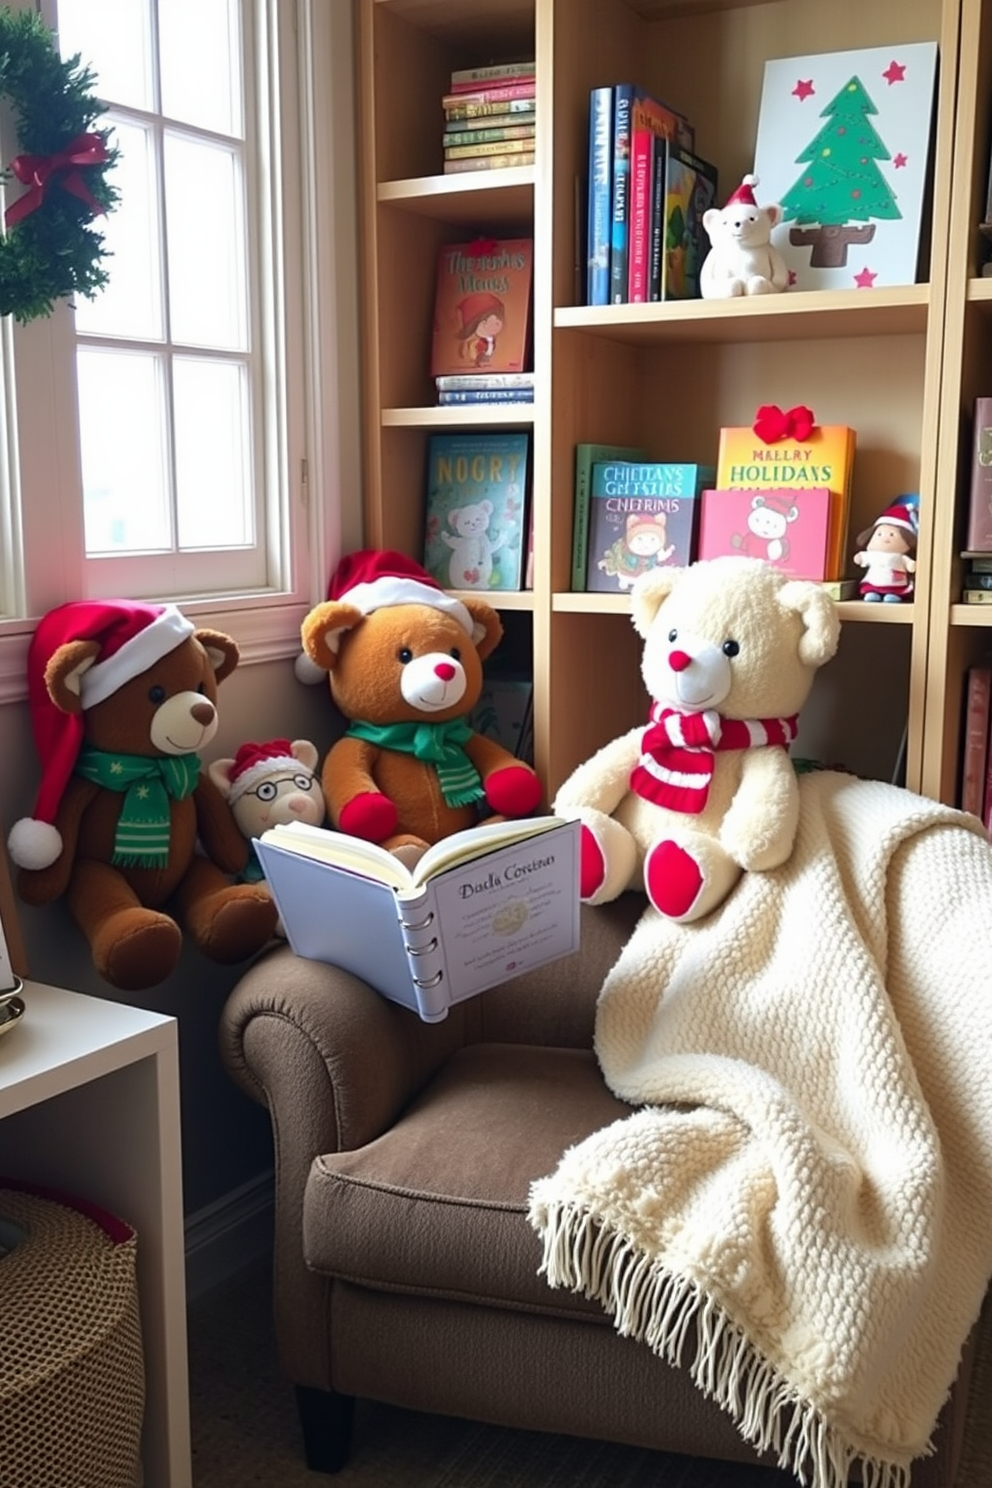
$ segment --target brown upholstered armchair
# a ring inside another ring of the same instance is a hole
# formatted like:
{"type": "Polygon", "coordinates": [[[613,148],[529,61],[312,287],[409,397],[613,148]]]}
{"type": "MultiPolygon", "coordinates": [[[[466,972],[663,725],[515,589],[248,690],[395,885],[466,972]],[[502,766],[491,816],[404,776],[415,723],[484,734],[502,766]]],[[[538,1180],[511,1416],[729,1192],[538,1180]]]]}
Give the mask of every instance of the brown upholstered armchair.
{"type": "MultiPolygon", "coordinates": [[[[271,950],[246,973],[227,1001],[220,1028],[223,1060],[238,1085],[270,1110],[276,1153],[275,1318],[281,1366],[296,1387],[307,1460],[313,1469],[334,1473],[347,1461],[354,1397],[517,1427],[569,1433],[711,1458],[756,1460],[730,1418],[696,1389],[685,1371],[668,1366],[643,1345],[618,1336],[601,1306],[547,1285],[538,1274],[541,1244],[526,1218],[529,1184],[554,1169],[564,1148],[630,1110],[608,1092],[591,1048],[596,993],[643,907],[640,898],[626,894],[617,904],[584,911],[581,952],[455,1007],[443,1023],[428,1025],[337,968],[298,959],[284,946],[271,950]]],[[[937,1430],[937,1454],[914,1468],[913,1488],[951,1488],[955,1484],[967,1401],[970,1350],[937,1430]]]]}

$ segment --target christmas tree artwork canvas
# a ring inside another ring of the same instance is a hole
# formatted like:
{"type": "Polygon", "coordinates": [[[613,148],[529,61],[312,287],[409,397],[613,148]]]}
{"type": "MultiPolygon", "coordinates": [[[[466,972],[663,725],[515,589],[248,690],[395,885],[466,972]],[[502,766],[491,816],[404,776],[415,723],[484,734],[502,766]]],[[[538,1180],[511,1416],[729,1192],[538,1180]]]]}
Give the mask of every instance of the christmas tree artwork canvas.
{"type": "Polygon", "coordinates": [[[769,60],[765,65],[754,164],[762,201],[780,204],[784,217],[771,236],[789,268],[789,289],[868,289],[916,283],[920,253],[921,218],[928,180],[937,58],[937,43],[921,42],[769,60]]]}

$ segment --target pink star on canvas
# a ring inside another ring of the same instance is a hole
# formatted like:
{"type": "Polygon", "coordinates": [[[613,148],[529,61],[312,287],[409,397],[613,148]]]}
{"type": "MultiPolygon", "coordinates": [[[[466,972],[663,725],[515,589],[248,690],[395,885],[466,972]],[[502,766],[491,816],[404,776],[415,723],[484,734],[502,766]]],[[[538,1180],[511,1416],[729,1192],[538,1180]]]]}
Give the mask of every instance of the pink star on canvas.
{"type": "Polygon", "coordinates": [[[801,101],[814,94],[814,90],[812,79],[798,79],[792,93],[801,101]]]}
{"type": "Polygon", "coordinates": [[[890,86],[894,83],[904,81],[906,68],[905,64],[899,64],[893,60],[887,69],[882,72],[882,75],[887,81],[890,86]]]}
{"type": "Polygon", "coordinates": [[[893,159],[893,167],[897,169],[906,167],[908,161],[908,157],[904,153],[900,152],[895,155],[893,159]]]}
{"type": "Polygon", "coordinates": [[[871,271],[866,267],[859,271],[854,277],[854,281],[858,288],[872,288],[878,271],[871,271]]]}

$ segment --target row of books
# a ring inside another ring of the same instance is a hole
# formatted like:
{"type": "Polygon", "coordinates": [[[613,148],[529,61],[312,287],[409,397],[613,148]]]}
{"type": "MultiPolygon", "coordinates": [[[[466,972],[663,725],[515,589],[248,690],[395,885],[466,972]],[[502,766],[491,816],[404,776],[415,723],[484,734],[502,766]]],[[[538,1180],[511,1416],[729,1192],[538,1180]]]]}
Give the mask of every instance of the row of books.
{"type": "Polygon", "coordinates": [[[443,152],[443,173],[450,174],[486,169],[532,164],[535,157],[536,118],[536,85],[534,60],[529,59],[456,70],[451,74],[450,91],[441,98],[444,115],[443,152]]]}
{"type": "Polygon", "coordinates": [[[967,671],[965,693],[965,717],[962,738],[961,781],[960,804],[962,809],[980,818],[992,836],[992,663],[985,662],[972,665],[967,671]]]}
{"type": "Polygon", "coordinates": [[[594,305],[649,302],[699,297],[699,270],[709,246],[702,215],[717,201],[717,169],[694,152],[694,128],[685,116],[633,83],[596,86],[590,91],[587,223],[587,304],[594,305]]]}
{"type": "Polygon", "coordinates": [[[830,583],[838,599],[856,597],[858,581],[844,577],[855,431],[848,426],[814,426],[804,442],[780,448],[764,445],[752,429],[728,426],[721,430],[716,465],[653,461],[642,448],[586,443],[576,445],[571,586],[576,591],[625,592],[640,574],[662,564],[681,566],[699,559],[736,554],[759,557],[792,576],[830,583]]]}
{"type": "Polygon", "coordinates": [[[964,603],[977,604],[992,604],[992,552],[969,552],[964,552],[965,567],[962,598],[964,603]]]}

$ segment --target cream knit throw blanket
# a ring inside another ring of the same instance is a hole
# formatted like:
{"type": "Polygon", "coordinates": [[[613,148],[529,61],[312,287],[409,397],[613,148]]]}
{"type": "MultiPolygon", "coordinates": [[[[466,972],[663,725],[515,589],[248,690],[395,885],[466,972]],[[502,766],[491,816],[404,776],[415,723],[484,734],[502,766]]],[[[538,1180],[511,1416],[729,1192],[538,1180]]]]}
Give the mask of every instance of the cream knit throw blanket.
{"type": "Polygon", "coordinates": [[[619,1329],[680,1366],[733,1416],[745,1437],[815,1488],[843,1488],[852,1462],[861,1458],[865,1488],[907,1488],[912,1460],[924,1454],[992,1271],[992,851],[977,820],[893,787],[825,771],[802,777],[800,830],[790,862],[774,872],[748,874],[711,918],[681,927],[647,909],[603,987],[597,1012],[596,1049],[608,1085],[640,1109],[566,1151],[556,1171],[532,1186],[530,1220],[543,1239],[543,1271],[552,1287],[570,1287],[602,1302],[619,1329]]]}

